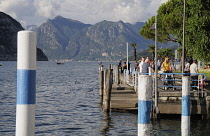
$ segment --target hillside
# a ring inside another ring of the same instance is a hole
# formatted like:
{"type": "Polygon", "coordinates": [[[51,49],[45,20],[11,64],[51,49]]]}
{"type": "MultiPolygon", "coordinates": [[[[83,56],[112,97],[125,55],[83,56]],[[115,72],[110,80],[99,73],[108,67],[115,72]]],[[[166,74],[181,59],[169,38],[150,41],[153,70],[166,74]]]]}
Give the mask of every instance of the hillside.
{"type": "MultiPolygon", "coordinates": [[[[2,12],[0,12],[0,61],[13,61],[17,60],[17,35],[18,31],[24,30],[24,29],[19,22],[18,22],[8,15],[2,12]]],[[[41,50],[37,48],[37,60],[48,60],[46,56],[43,54],[42,50],[41,50]]]]}
{"type": "MultiPolygon", "coordinates": [[[[105,20],[95,24],[95,25],[84,24],[84,23],[74,20],[61,17],[62,16],[57,16],[57,17],[44,23],[37,29],[38,39],[38,47],[43,50],[43,51],[47,56],[50,60],[65,59],[71,60],[96,61],[108,61],[117,60],[122,58],[126,56],[126,43],[137,43],[137,51],[139,52],[147,48],[148,44],[153,44],[154,42],[150,40],[146,40],[138,34],[141,26],[144,24],[140,22],[133,25],[129,23],[125,23],[122,21],[117,22],[105,21],[105,20]]],[[[129,52],[132,53],[132,48],[133,47],[129,46],[129,52]]]]}

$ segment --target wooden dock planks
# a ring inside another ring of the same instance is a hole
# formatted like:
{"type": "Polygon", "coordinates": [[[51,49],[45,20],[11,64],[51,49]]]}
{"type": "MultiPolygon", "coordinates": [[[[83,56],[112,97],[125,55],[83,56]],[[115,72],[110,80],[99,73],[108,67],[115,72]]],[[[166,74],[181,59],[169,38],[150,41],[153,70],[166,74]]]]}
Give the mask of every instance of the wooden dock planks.
{"type": "Polygon", "coordinates": [[[137,111],[137,109],[138,97],[136,93],[133,89],[134,88],[124,84],[116,85],[118,84],[113,84],[111,96],[111,107],[112,111],[126,111],[130,112],[137,111]]]}

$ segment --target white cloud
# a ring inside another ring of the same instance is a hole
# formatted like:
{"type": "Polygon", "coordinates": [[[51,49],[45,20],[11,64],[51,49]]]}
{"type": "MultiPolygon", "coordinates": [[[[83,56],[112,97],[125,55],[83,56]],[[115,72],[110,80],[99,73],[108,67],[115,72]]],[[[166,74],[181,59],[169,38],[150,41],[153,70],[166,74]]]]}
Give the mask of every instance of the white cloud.
{"type": "Polygon", "coordinates": [[[49,18],[53,18],[58,15],[77,20],[87,23],[93,24],[103,20],[116,21],[123,20],[121,21],[133,23],[140,21],[145,21],[152,16],[155,15],[158,8],[161,4],[166,2],[169,0],[0,0],[0,10],[10,15],[17,20],[24,26],[28,24],[37,24],[39,25],[49,18]]]}
{"type": "Polygon", "coordinates": [[[34,6],[36,9],[36,14],[39,16],[41,16],[49,18],[55,15],[55,12],[59,10],[60,6],[60,1],[58,0],[35,0],[34,2],[34,6]]]}

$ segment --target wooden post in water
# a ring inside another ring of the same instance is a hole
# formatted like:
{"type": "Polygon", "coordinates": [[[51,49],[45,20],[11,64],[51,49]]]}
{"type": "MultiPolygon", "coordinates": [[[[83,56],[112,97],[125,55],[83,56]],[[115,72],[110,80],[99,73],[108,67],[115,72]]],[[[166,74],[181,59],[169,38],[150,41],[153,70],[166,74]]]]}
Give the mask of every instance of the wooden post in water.
{"type": "Polygon", "coordinates": [[[190,136],[190,76],[183,76],[182,79],[182,115],[181,126],[182,136],[190,136]]]}
{"type": "Polygon", "coordinates": [[[138,78],[138,83],[139,81],[138,88],[138,94],[141,94],[139,95],[138,96],[138,136],[150,136],[150,118],[152,102],[152,80],[151,76],[147,75],[140,75],[138,78]]]}
{"type": "Polygon", "coordinates": [[[104,82],[104,76],[103,65],[100,65],[99,70],[99,76],[100,88],[100,92],[99,94],[102,98],[103,96],[104,82]]]}
{"type": "Polygon", "coordinates": [[[120,84],[120,76],[119,69],[119,65],[117,65],[116,68],[116,83],[119,84],[120,84]]]}
{"type": "Polygon", "coordinates": [[[113,73],[113,82],[116,82],[116,65],[112,65],[113,73]]]}
{"type": "Polygon", "coordinates": [[[109,70],[104,70],[106,71],[105,74],[106,72],[105,78],[106,80],[105,85],[106,83],[105,87],[106,86],[104,90],[103,97],[103,110],[107,112],[111,111],[110,110],[111,105],[110,107],[111,102],[110,104],[111,100],[111,94],[113,79],[113,70],[111,69],[107,69],[109,70]]]}
{"type": "MultiPolygon", "coordinates": [[[[106,88],[106,79],[107,81],[106,77],[107,71],[108,70],[104,69],[104,77],[103,75],[104,79],[103,84],[104,82],[103,89],[103,95],[104,97],[104,93],[106,88]]],[[[103,99],[101,100],[103,101],[103,99]]],[[[104,103],[105,102],[103,102],[103,103],[104,103]]]]}
{"type": "Polygon", "coordinates": [[[112,69],[112,65],[110,64],[108,67],[108,69],[112,69]]]}

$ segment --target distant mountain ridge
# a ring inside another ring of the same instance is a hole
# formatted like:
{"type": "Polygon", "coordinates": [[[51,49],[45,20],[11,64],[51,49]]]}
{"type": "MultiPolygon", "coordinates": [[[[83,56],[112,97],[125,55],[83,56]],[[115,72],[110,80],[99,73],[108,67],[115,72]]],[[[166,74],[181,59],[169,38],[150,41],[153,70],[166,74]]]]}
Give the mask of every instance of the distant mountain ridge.
{"type": "MultiPolygon", "coordinates": [[[[14,19],[8,15],[2,12],[0,12],[0,61],[13,61],[17,60],[17,35],[18,31],[20,31],[24,30],[24,29],[19,22],[18,22],[14,19]]],[[[41,60],[45,61],[49,60],[47,58],[39,48],[37,48],[37,60],[41,60]]]]}
{"type": "Polygon", "coordinates": [[[85,24],[81,22],[74,20],[65,18],[61,16],[58,16],[51,20],[48,20],[44,23],[37,29],[38,41],[38,47],[43,50],[43,51],[47,56],[50,60],[63,59],[73,60],[77,61],[81,60],[86,61],[107,61],[118,60],[126,56],[126,43],[129,43],[129,48],[130,55],[133,55],[133,49],[130,44],[135,43],[137,44],[137,52],[141,51],[147,48],[149,44],[154,44],[154,42],[150,40],[146,40],[138,34],[141,27],[144,23],[139,22],[133,25],[129,23],[125,23],[121,21],[116,22],[106,21],[105,20],[95,24],[96,25],[85,24]]]}

